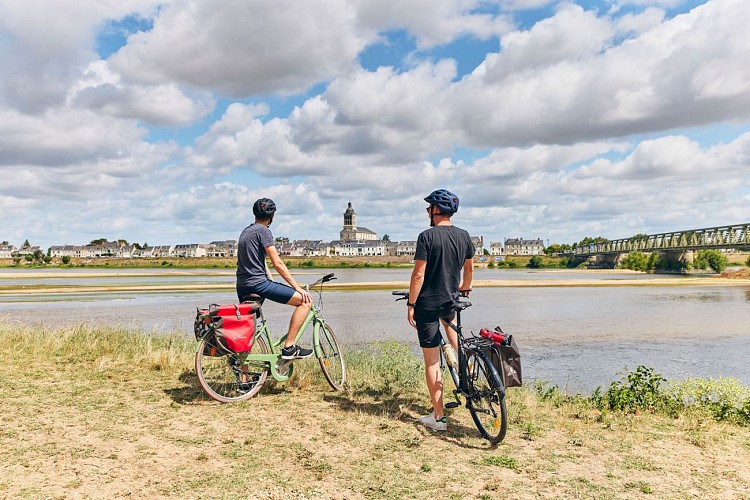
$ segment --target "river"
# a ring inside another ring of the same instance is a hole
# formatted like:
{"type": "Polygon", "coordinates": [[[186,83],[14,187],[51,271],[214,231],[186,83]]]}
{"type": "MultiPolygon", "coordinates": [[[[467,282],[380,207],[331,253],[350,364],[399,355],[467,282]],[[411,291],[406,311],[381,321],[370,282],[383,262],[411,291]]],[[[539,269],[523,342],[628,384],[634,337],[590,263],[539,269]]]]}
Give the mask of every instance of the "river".
{"type": "MultiPolygon", "coordinates": [[[[474,305],[463,314],[464,327],[473,331],[498,325],[515,336],[521,350],[525,382],[545,380],[569,391],[587,393],[621,377],[622,371],[643,364],[670,379],[693,377],[732,377],[750,386],[750,284],[705,285],[697,284],[670,286],[613,286],[636,280],[641,284],[657,283],[661,276],[613,272],[476,269],[474,279],[489,282],[511,282],[510,286],[476,287],[470,298],[474,305]],[[543,281],[545,286],[527,286],[543,281]]],[[[171,269],[108,271],[85,269],[45,271],[0,269],[0,286],[81,286],[122,285],[141,286],[179,284],[206,286],[225,285],[225,289],[213,291],[142,291],[43,294],[25,293],[0,295],[0,319],[35,325],[106,324],[147,331],[176,332],[190,336],[196,307],[235,301],[232,270],[183,270],[171,269]]],[[[394,339],[412,344],[417,351],[416,334],[406,322],[403,302],[396,303],[388,290],[331,291],[324,292],[324,316],[333,326],[343,344],[353,348],[377,340],[394,339]]],[[[410,269],[359,269],[334,269],[340,283],[408,282],[410,269]]],[[[268,303],[263,310],[277,334],[286,329],[291,308],[268,303]]],[[[312,281],[329,270],[293,270],[299,282],[312,281]]]]}

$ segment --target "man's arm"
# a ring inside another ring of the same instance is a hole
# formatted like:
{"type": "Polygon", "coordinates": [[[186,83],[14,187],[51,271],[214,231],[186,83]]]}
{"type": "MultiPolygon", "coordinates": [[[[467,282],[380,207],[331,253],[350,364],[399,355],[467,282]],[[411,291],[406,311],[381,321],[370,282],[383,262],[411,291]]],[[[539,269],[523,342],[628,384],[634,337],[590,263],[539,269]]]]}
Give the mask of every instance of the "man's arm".
{"type": "MultiPolygon", "coordinates": [[[[473,271],[473,258],[465,260],[463,267],[463,271],[462,280],[458,290],[470,291],[472,289],[473,271]]],[[[465,294],[468,295],[468,292],[465,294]]]]}
{"type": "MultiPolygon", "coordinates": [[[[414,268],[410,279],[409,298],[409,303],[414,304],[416,301],[423,285],[426,266],[426,260],[415,260],[414,268]]],[[[412,327],[416,328],[416,324],[414,320],[414,310],[413,306],[407,306],[407,320],[412,327]]]]}
{"type": "Polygon", "coordinates": [[[267,255],[270,259],[276,272],[294,289],[301,294],[304,302],[310,302],[312,298],[308,291],[299,286],[292,276],[285,264],[280,258],[274,245],[266,246],[265,248],[267,255]]]}

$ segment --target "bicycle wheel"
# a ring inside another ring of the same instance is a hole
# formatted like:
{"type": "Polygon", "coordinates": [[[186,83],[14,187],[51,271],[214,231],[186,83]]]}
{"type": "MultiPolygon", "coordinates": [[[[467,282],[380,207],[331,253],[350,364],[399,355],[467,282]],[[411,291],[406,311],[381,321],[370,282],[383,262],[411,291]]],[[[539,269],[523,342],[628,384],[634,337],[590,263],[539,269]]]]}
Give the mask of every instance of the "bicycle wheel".
{"type": "Polygon", "coordinates": [[[505,397],[505,391],[500,377],[495,368],[481,351],[468,351],[467,355],[468,389],[467,406],[476,425],[481,435],[495,445],[504,439],[507,429],[507,415],[505,397]]]}
{"type": "Polygon", "coordinates": [[[325,322],[321,322],[315,351],[322,370],[324,375],[331,387],[335,390],[341,390],[345,384],[346,376],[345,363],[336,338],[332,328],[325,322]]]}
{"type": "MultiPolygon", "coordinates": [[[[230,353],[220,356],[211,356],[205,348],[207,343],[211,345],[212,340],[208,334],[199,344],[196,354],[195,367],[199,382],[205,391],[211,398],[224,403],[249,399],[259,392],[268,375],[268,367],[266,363],[245,361],[249,353],[230,353]]],[[[262,336],[256,336],[250,353],[259,354],[271,353],[267,343],[262,336]]]]}

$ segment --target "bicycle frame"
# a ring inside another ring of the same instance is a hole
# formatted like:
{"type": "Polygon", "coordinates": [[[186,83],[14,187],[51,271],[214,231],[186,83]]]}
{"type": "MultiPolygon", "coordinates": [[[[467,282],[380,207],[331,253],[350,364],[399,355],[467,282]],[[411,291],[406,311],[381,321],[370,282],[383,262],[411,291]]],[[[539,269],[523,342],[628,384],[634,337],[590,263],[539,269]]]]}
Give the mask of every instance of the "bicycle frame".
{"type": "MultiPolygon", "coordinates": [[[[274,379],[281,382],[288,380],[293,372],[292,360],[284,360],[280,363],[281,350],[286,340],[286,335],[276,340],[273,339],[270,327],[263,314],[262,305],[257,312],[260,319],[260,324],[256,329],[254,336],[263,336],[271,352],[267,353],[248,353],[242,358],[243,362],[250,361],[263,363],[267,364],[274,379]]],[[[320,358],[322,354],[319,339],[320,328],[324,321],[320,316],[321,309],[319,305],[313,304],[294,338],[294,343],[297,343],[312,321],[313,325],[312,339],[313,343],[313,349],[316,357],[320,358]]],[[[335,277],[331,274],[304,288],[308,290],[335,277]]]]}
{"type": "MultiPolygon", "coordinates": [[[[250,353],[242,360],[267,363],[270,368],[270,372],[273,378],[278,381],[284,381],[288,380],[292,373],[291,360],[279,366],[281,350],[286,340],[286,336],[283,336],[276,340],[273,339],[269,324],[262,315],[262,309],[259,317],[261,317],[260,326],[256,329],[255,336],[261,336],[265,338],[271,352],[266,354],[256,353],[250,353]],[[283,367],[283,371],[279,369],[283,367]]],[[[317,306],[313,306],[307,315],[296,335],[294,341],[296,343],[307,329],[311,322],[313,323],[313,347],[316,357],[321,357],[319,337],[320,328],[323,321],[319,316],[319,311],[317,306]]]]}
{"type": "MultiPolygon", "coordinates": [[[[468,378],[468,368],[466,365],[466,358],[462,328],[461,321],[461,311],[456,309],[456,318],[455,323],[449,323],[449,326],[456,332],[458,348],[457,352],[458,364],[458,370],[453,369],[449,364],[448,368],[456,388],[454,394],[457,392],[467,396],[468,391],[466,381],[468,378]]],[[[441,339],[440,343],[441,347],[446,344],[445,334],[441,331],[441,339]]],[[[441,348],[441,356],[443,355],[441,348]]]]}

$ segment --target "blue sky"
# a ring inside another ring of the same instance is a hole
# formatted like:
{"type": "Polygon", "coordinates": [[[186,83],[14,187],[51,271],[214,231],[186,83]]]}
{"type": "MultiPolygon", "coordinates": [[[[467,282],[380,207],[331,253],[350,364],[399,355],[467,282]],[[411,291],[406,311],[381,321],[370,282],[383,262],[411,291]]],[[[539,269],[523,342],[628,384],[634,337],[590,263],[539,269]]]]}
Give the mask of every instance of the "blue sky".
{"type": "Polygon", "coordinates": [[[491,1],[409,0],[391,4],[373,1],[314,0],[283,4],[270,0],[214,2],[131,0],[49,5],[41,0],[0,1],[0,170],[9,181],[0,186],[0,238],[18,246],[26,239],[38,245],[81,244],[99,237],[168,244],[234,239],[251,218],[251,203],[261,196],[274,198],[280,209],[273,231],[289,238],[336,239],[348,200],[353,202],[360,224],[394,239],[413,239],[426,226],[422,198],[435,187],[449,188],[462,198],[455,222],[489,242],[519,236],[569,244],[588,236],[616,237],[747,222],[750,211],[750,57],[744,20],[750,19],[750,4],[741,0],[619,0],[598,1],[502,0],[491,1]],[[51,12],[40,19],[33,4],[51,12]]]}

